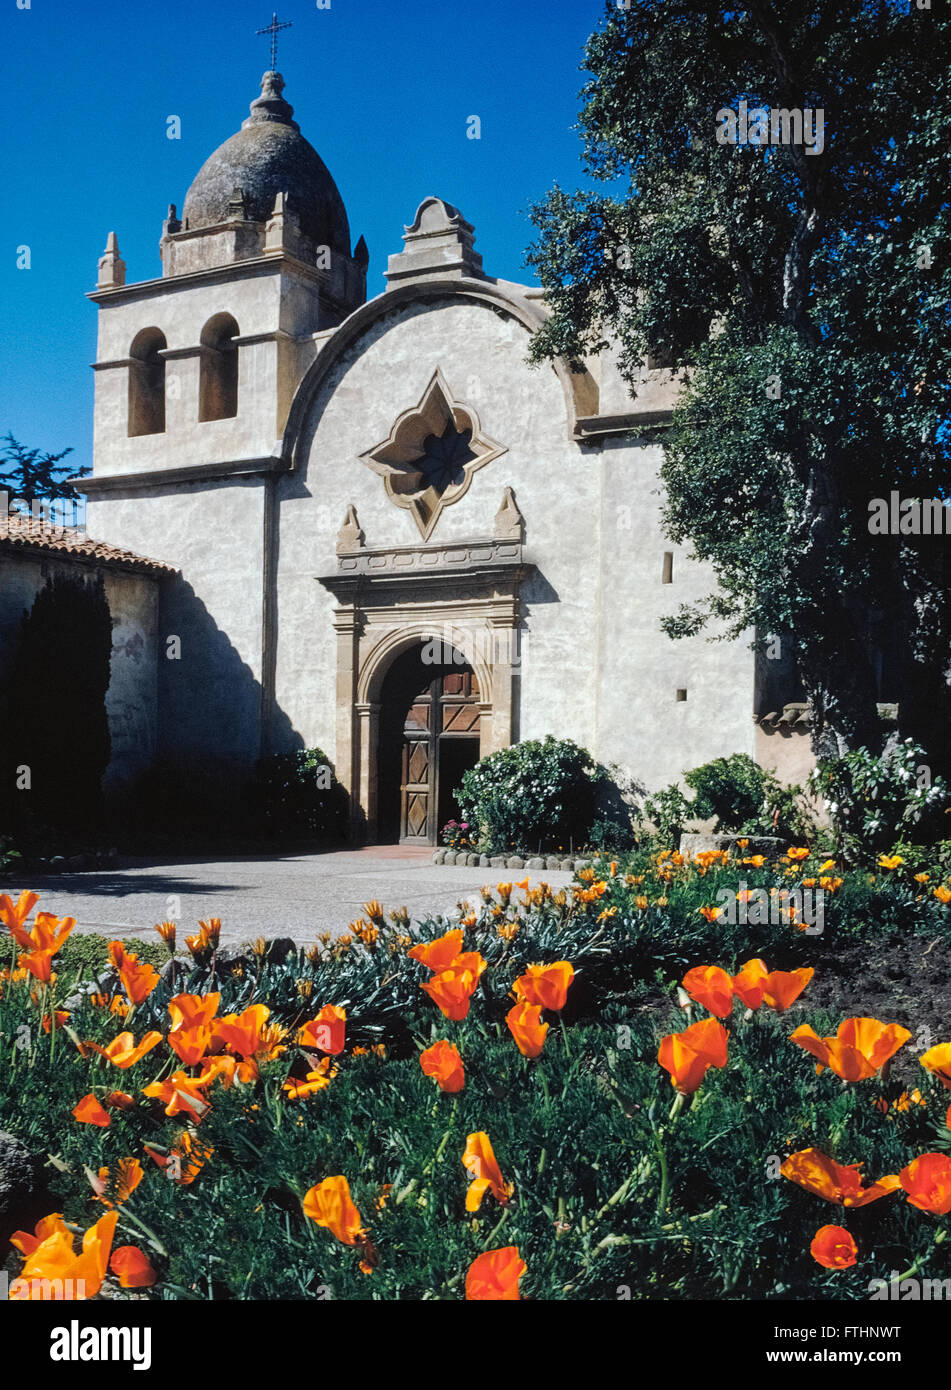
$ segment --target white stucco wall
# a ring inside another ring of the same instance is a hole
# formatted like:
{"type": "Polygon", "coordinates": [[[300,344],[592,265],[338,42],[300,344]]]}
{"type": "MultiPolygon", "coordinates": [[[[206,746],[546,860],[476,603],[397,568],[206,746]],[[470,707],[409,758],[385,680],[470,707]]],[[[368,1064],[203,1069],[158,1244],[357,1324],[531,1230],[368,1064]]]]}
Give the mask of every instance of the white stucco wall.
{"type": "Polygon", "coordinates": [[[157,621],[158,673],[161,709],[160,751],[177,759],[232,758],[245,762],[258,757],[262,661],[262,629],[264,485],[254,477],[203,484],[191,483],[90,496],[87,520],[89,534],[141,555],[163,560],[183,573],[163,580],[161,605],[157,621]],[[181,658],[169,659],[169,638],[179,637],[181,658]]]}
{"type": "Polygon", "coordinates": [[[450,298],[399,309],[374,323],[335,365],[314,400],[303,439],[301,471],[279,482],[277,704],[304,740],[334,754],[336,649],[332,621],[333,599],[314,579],[336,571],[335,538],[349,503],[355,504],[368,548],[423,544],[411,515],[388,501],[382,480],[357,457],[386,438],[396,417],[418,402],[437,365],[457,401],[475,407],[483,431],[507,451],[476,472],[466,496],[443,512],[428,542],[489,537],[505,486],[512,486],[526,523],[525,553],[538,572],[523,588],[526,622],[518,732],[522,740],[552,734],[573,738],[654,788],[709,757],[753,749],[752,654],[736,643],[711,645],[703,637],[674,644],[659,631],[659,616],[708,591],[712,577],[660,534],[659,447],[630,442],[580,446],[571,439],[565,396],[553,369],[527,367],[528,332],[523,325],[483,304],[450,298]],[[673,585],[661,584],[663,551],[675,550],[673,585]],[[630,530],[618,525],[624,507],[631,509],[630,530]],[[676,702],[677,687],[687,688],[687,702],[676,702]]]}

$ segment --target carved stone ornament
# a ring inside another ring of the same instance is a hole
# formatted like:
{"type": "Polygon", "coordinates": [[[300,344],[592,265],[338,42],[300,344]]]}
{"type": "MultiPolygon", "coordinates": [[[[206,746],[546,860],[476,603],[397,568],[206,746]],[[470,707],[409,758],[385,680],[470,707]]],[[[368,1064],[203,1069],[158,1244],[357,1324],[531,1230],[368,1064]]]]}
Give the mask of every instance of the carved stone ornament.
{"type": "Polygon", "coordinates": [[[359,456],[361,461],[383,478],[387,495],[396,506],[409,510],[424,540],[429,538],[443,509],[464,497],[476,471],[507,450],[484,434],[474,407],[456,402],[439,368],[434,372],[418,404],[400,414],[386,439],[359,456]]]}

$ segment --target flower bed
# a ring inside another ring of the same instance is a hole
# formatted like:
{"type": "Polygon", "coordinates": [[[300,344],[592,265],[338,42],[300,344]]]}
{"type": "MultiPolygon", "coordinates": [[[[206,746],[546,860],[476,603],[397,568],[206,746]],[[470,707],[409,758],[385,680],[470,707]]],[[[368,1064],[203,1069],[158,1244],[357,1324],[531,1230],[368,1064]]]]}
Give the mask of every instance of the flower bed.
{"type": "Polygon", "coordinates": [[[113,942],[112,980],[84,986],[67,964],[70,923],[40,912],[32,895],[0,900],[10,951],[0,981],[0,1123],[50,1166],[45,1210],[14,1234],[5,1267],[21,1297],[42,1277],[82,1278],[86,1294],[176,1299],[868,1299],[873,1279],[949,1277],[945,1224],[951,1205],[951,1049],[944,998],[918,1003],[904,980],[874,982],[877,1017],[870,1017],[858,975],[842,979],[841,962],[887,949],[893,938],[940,983],[951,977],[951,887],[934,870],[883,855],[875,874],[845,873],[795,847],[773,862],[739,851],[597,860],[558,894],[529,879],[485,888],[480,908],[417,924],[372,902],[346,935],[275,961],[262,941],[226,961],[217,953],[217,922],[204,923],[179,958],[172,924],[160,924],[169,962],[161,972],[113,942]],[[813,934],[780,893],[827,880],[823,931],[813,934]],[[759,892],[780,908],[753,922],[722,904],[759,892]]]}

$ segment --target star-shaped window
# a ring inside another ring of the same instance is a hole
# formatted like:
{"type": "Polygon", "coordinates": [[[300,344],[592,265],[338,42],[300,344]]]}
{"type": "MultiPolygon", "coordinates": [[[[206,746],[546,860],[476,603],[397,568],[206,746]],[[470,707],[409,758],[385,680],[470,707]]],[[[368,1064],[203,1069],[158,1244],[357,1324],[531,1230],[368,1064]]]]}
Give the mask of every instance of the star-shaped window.
{"type": "Polygon", "coordinates": [[[468,491],[474,472],[506,450],[483,434],[475,409],[455,401],[441,373],[437,367],[417,405],[403,412],[394,423],[388,438],[359,457],[367,466],[383,477],[387,495],[397,505],[410,511],[424,539],[428,539],[444,507],[456,502],[468,491]]]}

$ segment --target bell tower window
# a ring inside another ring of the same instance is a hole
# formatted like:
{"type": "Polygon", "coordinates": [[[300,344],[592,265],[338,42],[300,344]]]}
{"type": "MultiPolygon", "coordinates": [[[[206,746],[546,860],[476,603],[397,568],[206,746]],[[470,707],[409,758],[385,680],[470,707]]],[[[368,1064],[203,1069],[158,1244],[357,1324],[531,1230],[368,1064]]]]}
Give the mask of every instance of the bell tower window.
{"type": "Polygon", "coordinates": [[[165,360],[160,354],[167,346],[165,337],[158,328],[146,328],[136,335],[130,350],[128,418],[128,434],[131,437],[165,432],[165,360]]]}
{"type": "Polygon", "coordinates": [[[206,323],[201,334],[201,347],[199,401],[199,421],[203,422],[235,417],[237,413],[238,391],[238,351],[234,339],[239,333],[238,325],[231,315],[223,313],[215,316],[206,323]]]}

